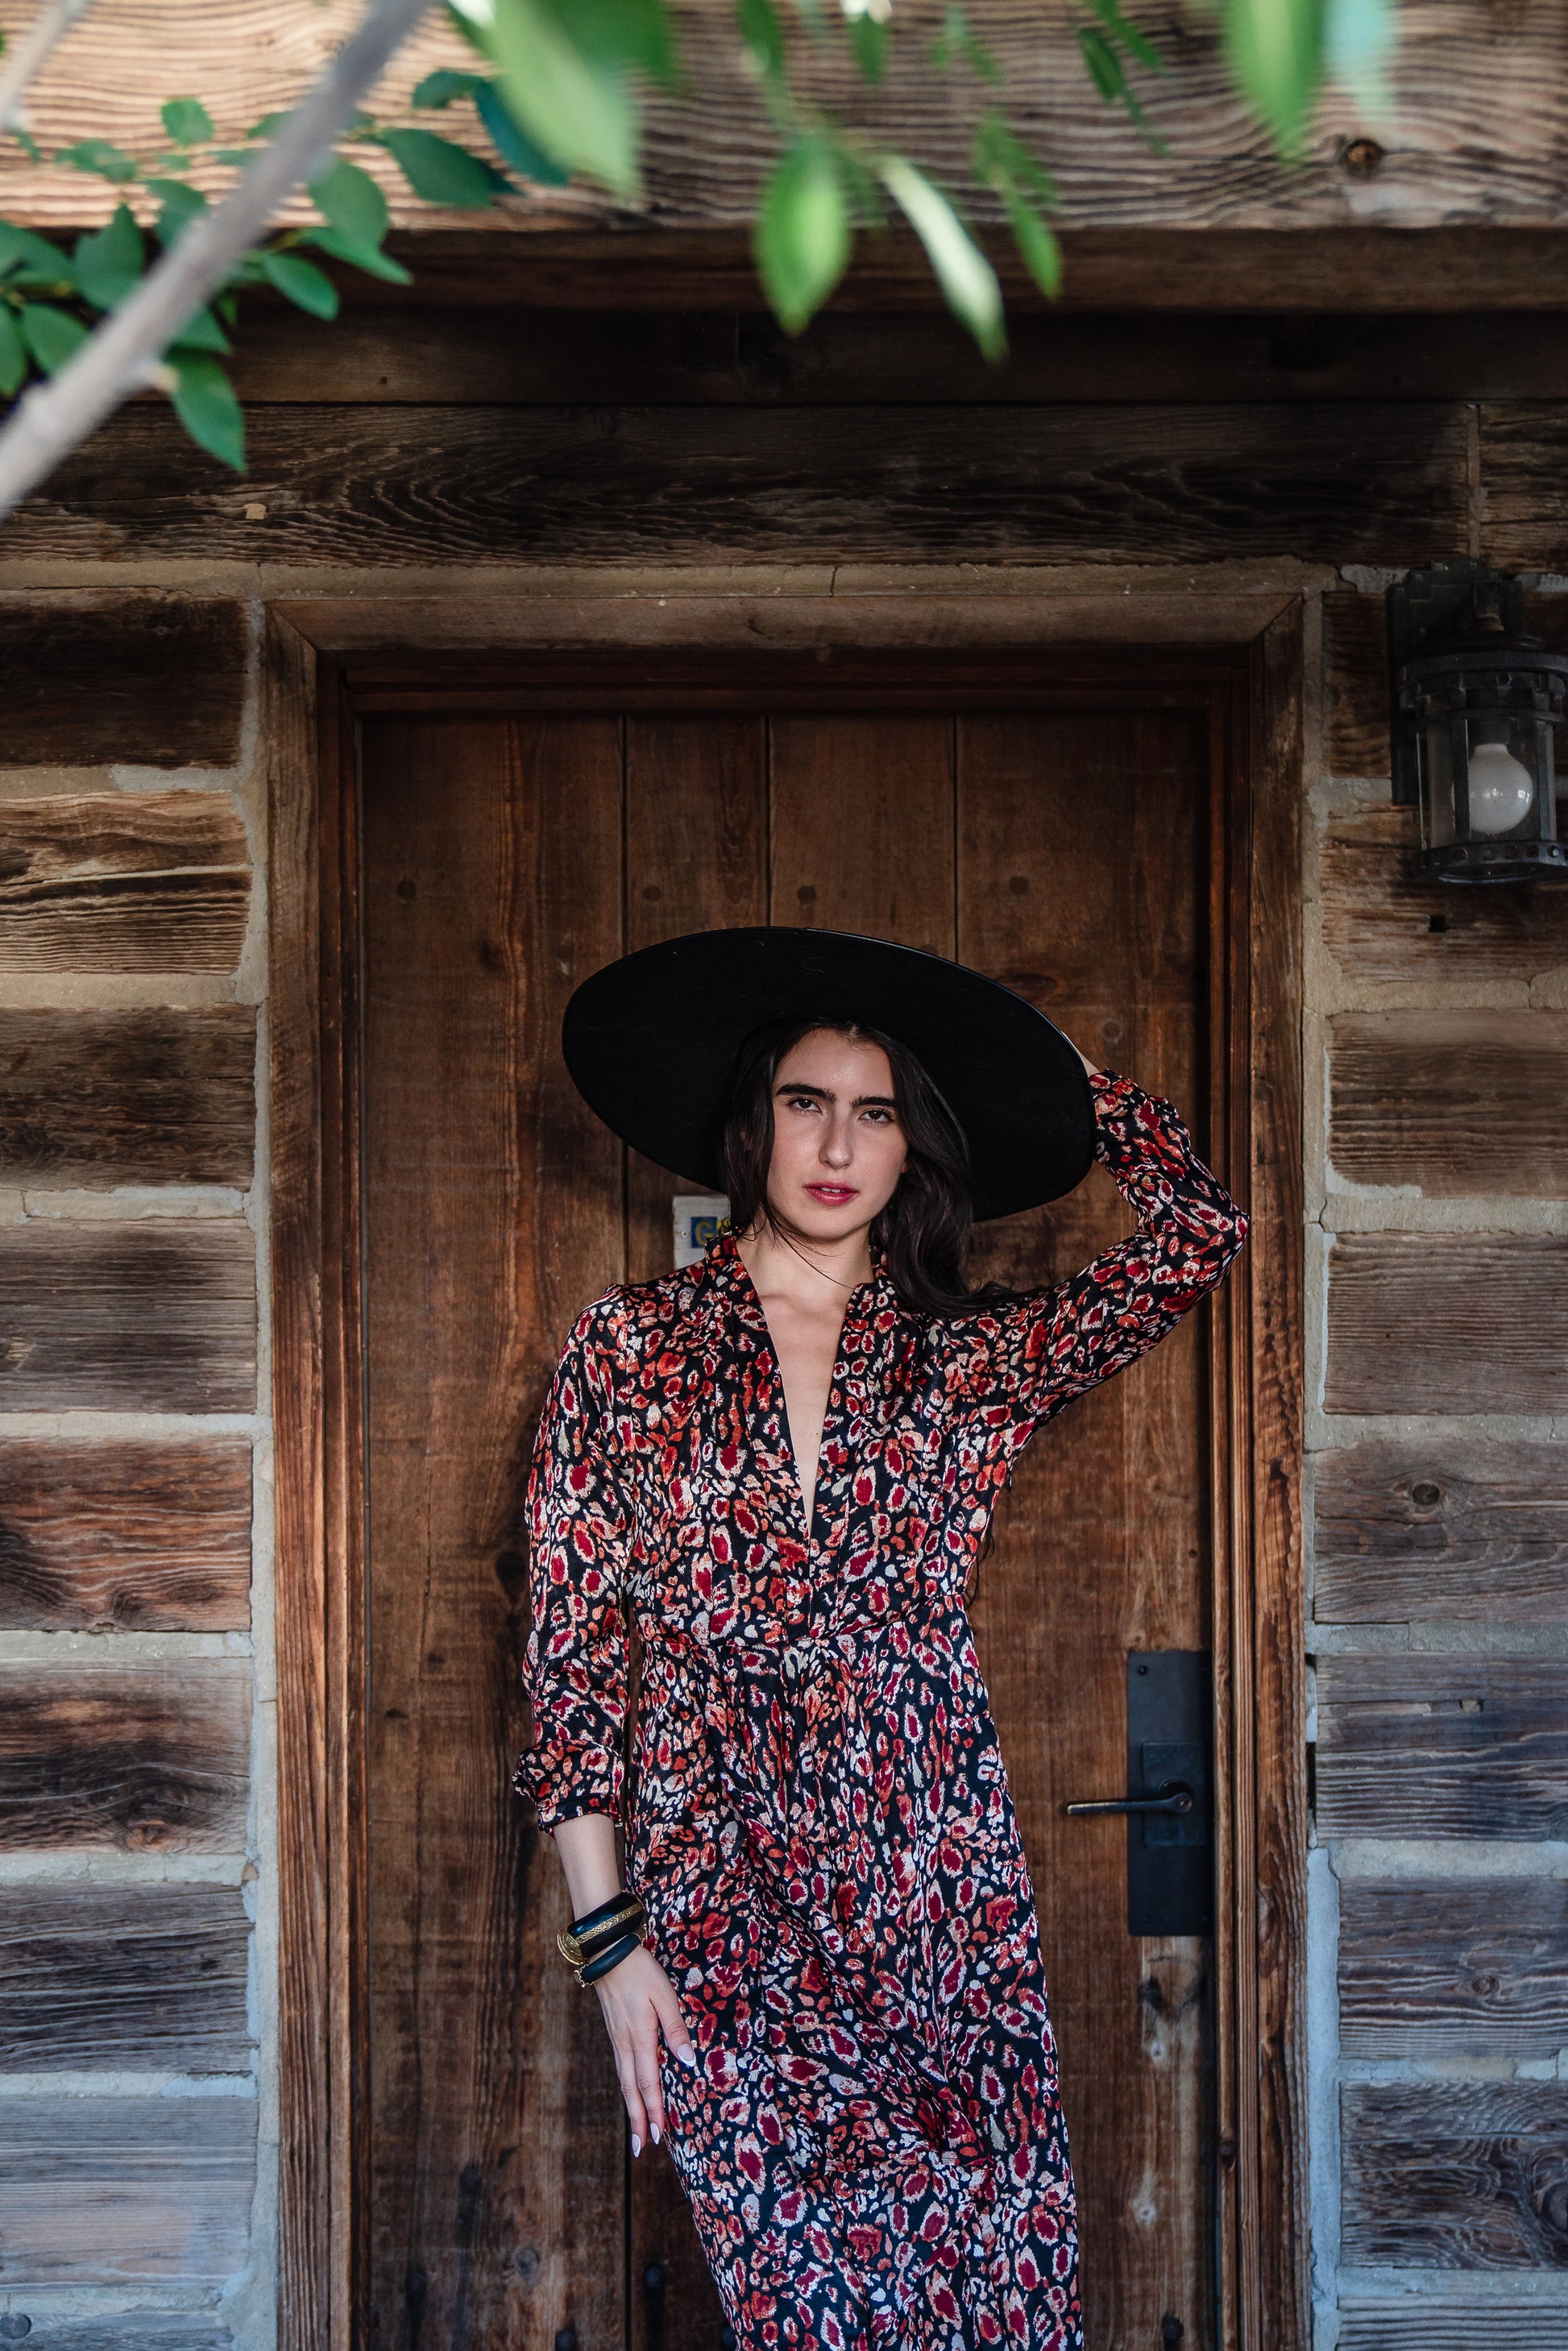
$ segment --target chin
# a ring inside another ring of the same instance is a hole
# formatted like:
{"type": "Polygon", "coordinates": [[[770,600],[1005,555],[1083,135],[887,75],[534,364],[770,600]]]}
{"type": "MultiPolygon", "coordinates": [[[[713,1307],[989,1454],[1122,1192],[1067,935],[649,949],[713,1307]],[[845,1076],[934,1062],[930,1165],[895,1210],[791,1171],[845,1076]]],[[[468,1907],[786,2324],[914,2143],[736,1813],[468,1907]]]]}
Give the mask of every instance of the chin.
{"type": "Polygon", "coordinates": [[[790,1219],[804,1238],[824,1244],[842,1242],[867,1229],[874,1216],[868,1217],[860,1202],[837,1209],[828,1208],[809,1198],[799,1203],[790,1219]]]}

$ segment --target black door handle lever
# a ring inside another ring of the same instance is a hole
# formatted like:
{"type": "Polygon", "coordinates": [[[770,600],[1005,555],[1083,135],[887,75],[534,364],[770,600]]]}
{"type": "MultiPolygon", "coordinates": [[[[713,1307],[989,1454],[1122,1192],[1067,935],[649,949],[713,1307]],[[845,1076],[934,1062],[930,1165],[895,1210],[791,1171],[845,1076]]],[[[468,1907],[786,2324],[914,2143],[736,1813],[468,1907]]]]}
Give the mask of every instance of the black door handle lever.
{"type": "Polygon", "coordinates": [[[1180,1781],[1163,1782],[1159,1792],[1152,1797],[1068,1802],[1063,1809],[1068,1815],[1076,1816],[1113,1814],[1188,1814],[1194,1810],[1195,1799],[1191,1788],[1180,1781]]]}

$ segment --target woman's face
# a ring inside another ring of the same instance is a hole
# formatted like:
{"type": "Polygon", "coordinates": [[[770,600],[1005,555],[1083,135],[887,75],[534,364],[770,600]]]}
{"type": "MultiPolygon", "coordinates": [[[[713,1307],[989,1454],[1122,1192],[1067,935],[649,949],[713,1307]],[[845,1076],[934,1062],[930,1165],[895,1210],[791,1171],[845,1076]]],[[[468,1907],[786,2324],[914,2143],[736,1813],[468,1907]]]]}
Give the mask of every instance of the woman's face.
{"type": "Polygon", "coordinates": [[[815,1030],[800,1040],[780,1061],[773,1096],[774,1138],[768,1181],[768,1201],[777,1214],[804,1238],[824,1242],[841,1241],[868,1228],[892,1197],[904,1167],[907,1144],[897,1120],[892,1071],[883,1047],[828,1030],[815,1030]]]}

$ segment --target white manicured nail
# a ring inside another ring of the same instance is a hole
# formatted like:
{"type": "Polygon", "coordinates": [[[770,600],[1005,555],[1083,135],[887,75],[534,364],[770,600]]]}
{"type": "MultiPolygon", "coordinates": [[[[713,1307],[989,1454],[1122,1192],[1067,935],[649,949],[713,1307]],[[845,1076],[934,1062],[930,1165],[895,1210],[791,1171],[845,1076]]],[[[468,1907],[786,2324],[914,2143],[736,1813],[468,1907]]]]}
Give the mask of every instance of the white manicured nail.
{"type": "Polygon", "coordinates": [[[656,2125],[651,2126],[650,2132],[651,2141],[655,2147],[659,2144],[661,2136],[659,2128],[656,2125]]]}
{"type": "Polygon", "coordinates": [[[675,2053],[679,2061],[689,2069],[695,2069],[697,2062],[695,2046],[688,2043],[677,2048],[675,2053]]]}
{"type": "Polygon", "coordinates": [[[632,2155],[634,2158],[640,2156],[642,2146],[641,2140],[636,2134],[632,2134],[631,2143],[632,2155]]]}

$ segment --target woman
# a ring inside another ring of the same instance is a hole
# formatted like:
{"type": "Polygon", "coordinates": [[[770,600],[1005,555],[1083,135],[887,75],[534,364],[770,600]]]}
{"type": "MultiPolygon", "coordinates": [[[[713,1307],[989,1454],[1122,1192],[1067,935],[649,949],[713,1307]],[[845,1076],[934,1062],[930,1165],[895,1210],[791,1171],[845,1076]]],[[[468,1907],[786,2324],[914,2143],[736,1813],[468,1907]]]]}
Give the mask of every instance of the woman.
{"type": "Polygon", "coordinates": [[[1170,1108],[1088,1062],[1022,1000],[958,967],[881,943],[770,930],[706,935],[628,958],[580,990],[565,1034],[573,1075],[610,1124],[664,1164],[724,1184],[733,1220],[699,1268],[610,1293],[582,1315],[566,1347],[539,1430],[531,1491],[534,1743],[517,1771],[565,1864],[575,1922],[562,1947],[600,1996],[638,2152],[666,2132],[727,2317],[742,2346],[1061,2350],[1082,2344],[1073,2197],[1030,1884],[965,1611],[966,1590],[998,1496],[1030,1434],[1074,1396],[1140,1356],[1222,1277],[1246,1228],[1170,1108]],[[1093,1152],[1137,1213],[1137,1234],[1060,1286],[1019,1296],[967,1289],[970,1204],[995,1215],[1069,1188],[1093,1152]],[[623,1605],[644,1644],[625,1890],[616,1864],[627,1698],[623,1605]]]}

